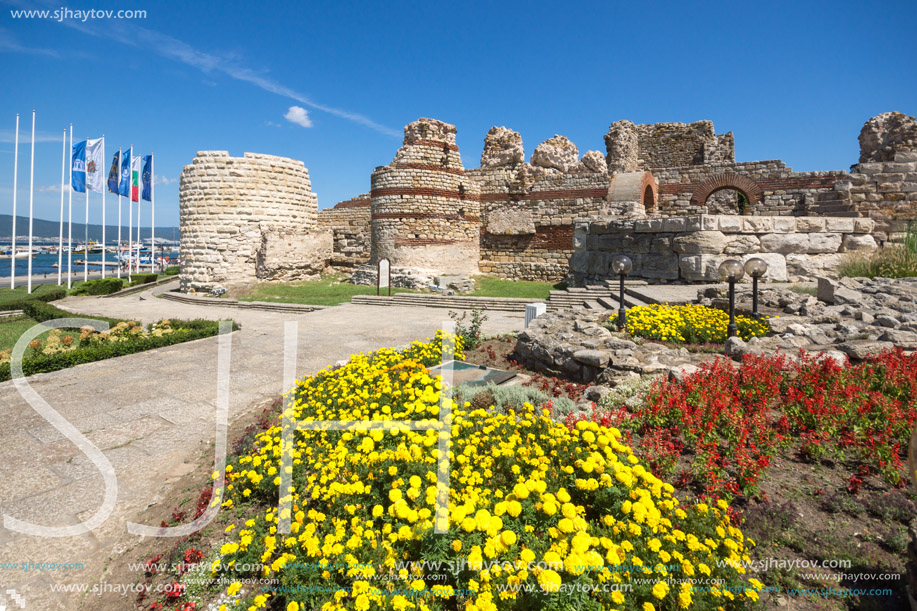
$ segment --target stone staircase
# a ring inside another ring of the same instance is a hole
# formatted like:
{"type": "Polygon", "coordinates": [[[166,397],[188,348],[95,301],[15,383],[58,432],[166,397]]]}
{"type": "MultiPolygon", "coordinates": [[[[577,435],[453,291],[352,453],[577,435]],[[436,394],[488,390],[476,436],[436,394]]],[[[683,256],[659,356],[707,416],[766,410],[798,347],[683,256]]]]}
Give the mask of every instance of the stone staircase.
{"type": "Polygon", "coordinates": [[[847,217],[856,217],[860,216],[851,202],[847,193],[835,191],[823,192],[815,194],[814,201],[810,201],[808,194],[806,199],[808,214],[814,216],[847,217]]]}
{"type": "MultiPolygon", "coordinates": [[[[585,287],[571,287],[565,290],[552,290],[547,303],[548,311],[553,311],[581,306],[593,310],[617,310],[619,306],[619,287],[618,282],[609,280],[601,284],[589,285],[585,287]]],[[[645,298],[635,293],[634,287],[647,286],[645,281],[625,281],[625,288],[624,303],[626,307],[632,307],[649,304],[645,298]]]]}

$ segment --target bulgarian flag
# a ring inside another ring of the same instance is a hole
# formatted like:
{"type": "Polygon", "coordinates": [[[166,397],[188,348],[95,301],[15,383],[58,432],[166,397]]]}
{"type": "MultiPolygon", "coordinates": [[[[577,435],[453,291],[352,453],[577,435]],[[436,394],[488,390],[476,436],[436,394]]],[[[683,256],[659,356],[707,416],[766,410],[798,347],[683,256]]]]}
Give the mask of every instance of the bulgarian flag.
{"type": "Polygon", "coordinates": [[[131,201],[135,202],[139,202],[139,191],[141,167],[141,156],[137,156],[131,158],[131,201]]]}

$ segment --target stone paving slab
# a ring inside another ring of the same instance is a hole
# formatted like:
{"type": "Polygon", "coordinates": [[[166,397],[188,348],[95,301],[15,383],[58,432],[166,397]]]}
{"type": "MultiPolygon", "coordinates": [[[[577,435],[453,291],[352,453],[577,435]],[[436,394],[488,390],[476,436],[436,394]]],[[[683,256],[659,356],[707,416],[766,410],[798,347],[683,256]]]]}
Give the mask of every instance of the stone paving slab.
{"type": "MultiPolygon", "coordinates": [[[[111,517],[95,531],[77,537],[43,538],[16,533],[0,527],[0,563],[83,563],[83,568],[64,570],[0,570],[0,589],[13,588],[26,599],[26,608],[51,611],[77,609],[84,595],[51,591],[54,585],[98,583],[108,559],[140,540],[126,532],[125,522],[135,520],[145,508],[163,497],[171,483],[193,468],[201,447],[214,439],[216,391],[217,338],[210,338],[33,376],[27,379],[39,394],[90,439],[99,443],[118,475],[118,500],[111,517]]],[[[251,411],[259,403],[282,392],[282,346],[284,321],[299,321],[297,370],[304,376],[360,352],[404,344],[433,335],[449,315],[443,310],[393,306],[386,308],[345,304],[308,313],[282,313],[184,304],[155,298],[156,288],[120,298],[74,297],[55,303],[72,312],[135,319],[147,323],[164,318],[232,318],[242,325],[232,336],[230,415],[231,422],[251,411]]],[[[99,508],[105,485],[91,461],[27,405],[11,382],[0,383],[0,408],[5,426],[0,433],[0,513],[48,526],[71,525],[92,517],[99,508]]],[[[522,313],[489,312],[483,331],[493,333],[523,329],[522,313]]]]}

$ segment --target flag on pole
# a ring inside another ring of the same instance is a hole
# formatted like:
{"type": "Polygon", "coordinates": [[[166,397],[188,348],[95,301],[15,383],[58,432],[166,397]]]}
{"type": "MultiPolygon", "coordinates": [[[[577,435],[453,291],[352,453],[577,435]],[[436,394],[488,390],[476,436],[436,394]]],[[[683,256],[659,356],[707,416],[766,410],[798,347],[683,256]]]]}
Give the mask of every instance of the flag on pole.
{"type": "Polygon", "coordinates": [[[130,174],[132,149],[128,149],[124,151],[121,161],[121,176],[118,191],[119,195],[129,197],[130,193],[130,174]]]}
{"type": "Polygon", "coordinates": [[[139,188],[141,168],[141,157],[135,157],[131,159],[131,201],[139,202],[139,188]]]}
{"type": "Polygon", "coordinates": [[[72,175],[71,186],[73,191],[81,193],[85,192],[86,188],[86,165],[85,160],[86,146],[87,142],[84,140],[73,145],[72,150],[72,175]]]}
{"type": "Polygon", "coordinates": [[[113,159],[108,177],[107,185],[110,193],[117,194],[119,193],[119,180],[120,152],[114,152],[113,159]]]}
{"type": "Polygon", "coordinates": [[[101,193],[103,190],[103,168],[104,164],[103,153],[103,138],[91,139],[86,141],[86,183],[88,190],[101,193]]]}
{"type": "Polygon", "coordinates": [[[152,155],[147,155],[142,157],[142,199],[146,201],[151,201],[151,191],[152,169],[152,155]]]}

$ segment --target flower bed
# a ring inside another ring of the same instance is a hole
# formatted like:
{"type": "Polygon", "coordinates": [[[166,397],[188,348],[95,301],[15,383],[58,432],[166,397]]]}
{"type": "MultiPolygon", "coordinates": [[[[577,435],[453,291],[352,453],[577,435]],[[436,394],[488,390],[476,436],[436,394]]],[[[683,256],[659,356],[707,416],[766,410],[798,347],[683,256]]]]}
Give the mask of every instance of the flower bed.
{"type": "MultiPolygon", "coordinates": [[[[802,458],[814,459],[826,457],[857,462],[860,475],[878,473],[890,484],[902,485],[907,477],[903,459],[910,433],[917,422],[917,355],[895,350],[872,356],[856,366],[840,366],[835,360],[801,355],[798,361],[782,355],[746,355],[738,368],[724,358],[709,362],[680,382],[660,378],[641,401],[606,409],[598,407],[588,419],[607,426],[618,426],[640,437],[636,452],[649,460],[654,472],[661,477],[672,475],[681,459],[690,459],[690,465],[675,477],[683,486],[693,481],[706,496],[757,495],[761,478],[778,448],[794,448],[802,458]]],[[[570,417],[568,424],[575,427],[577,418],[570,417]]]]}
{"type": "MultiPolygon", "coordinates": [[[[627,314],[627,331],[635,337],[672,342],[698,344],[717,343],[722,344],[727,340],[728,313],[716,308],[693,304],[676,306],[665,304],[654,304],[631,308],[627,314]]],[[[745,316],[737,315],[735,319],[739,337],[744,340],[766,335],[770,329],[766,321],[745,316]]],[[[610,318],[611,323],[617,323],[617,314],[610,318]]]]}
{"type": "MultiPolygon", "coordinates": [[[[216,335],[219,331],[219,322],[206,320],[164,320],[153,323],[146,328],[134,321],[126,321],[90,316],[79,317],[101,320],[110,323],[109,331],[99,332],[88,326],[77,329],[53,329],[43,336],[32,340],[24,355],[22,364],[23,372],[26,376],[63,369],[77,365],[134,353],[216,335]]],[[[25,307],[24,312],[39,323],[58,318],[69,318],[75,315],[48,304],[40,302],[28,302],[25,307]]],[[[0,351],[0,382],[11,379],[10,361],[12,349],[0,351]]],[[[233,330],[237,328],[233,322],[233,330]]]]}
{"type": "MultiPolygon", "coordinates": [[[[228,535],[212,565],[212,576],[234,581],[222,596],[225,609],[443,609],[468,610],[577,608],[642,609],[744,607],[756,599],[760,583],[742,578],[752,542],[730,523],[727,503],[683,505],[671,495],[673,488],[650,473],[621,441],[619,430],[587,421],[570,428],[551,420],[547,412],[530,406],[504,414],[453,406],[448,535],[434,534],[437,431],[295,432],[291,534],[277,533],[281,427],[276,426],[259,435],[252,452],[227,466],[227,506],[241,517],[226,529],[228,535]],[[696,590],[685,580],[692,577],[722,579],[720,586],[696,590]],[[241,584],[251,578],[276,578],[277,585],[257,591],[241,584]]],[[[440,361],[441,337],[427,343],[416,343],[403,352],[388,350],[353,357],[346,365],[299,380],[293,390],[294,414],[298,420],[432,420],[440,413],[440,382],[426,368],[440,361]]]]}

